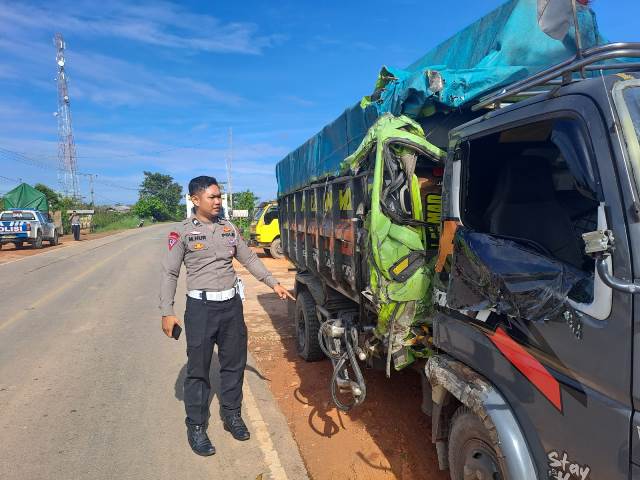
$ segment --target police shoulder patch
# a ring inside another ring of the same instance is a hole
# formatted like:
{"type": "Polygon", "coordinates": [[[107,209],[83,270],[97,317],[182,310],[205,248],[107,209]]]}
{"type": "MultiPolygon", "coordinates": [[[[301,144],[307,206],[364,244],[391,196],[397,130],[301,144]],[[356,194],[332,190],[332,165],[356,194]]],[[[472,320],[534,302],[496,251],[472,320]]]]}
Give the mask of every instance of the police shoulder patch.
{"type": "Polygon", "coordinates": [[[174,231],[173,231],[169,233],[168,240],[168,247],[170,251],[175,246],[178,241],[180,237],[179,233],[174,231]]]}

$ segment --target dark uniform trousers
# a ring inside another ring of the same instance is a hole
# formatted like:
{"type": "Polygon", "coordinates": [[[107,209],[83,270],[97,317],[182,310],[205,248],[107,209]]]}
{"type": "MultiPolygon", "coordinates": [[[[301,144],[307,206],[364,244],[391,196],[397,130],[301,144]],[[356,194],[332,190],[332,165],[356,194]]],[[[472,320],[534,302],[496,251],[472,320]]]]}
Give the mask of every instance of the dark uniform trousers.
{"type": "Polygon", "coordinates": [[[220,302],[203,300],[187,297],[185,321],[188,360],[187,365],[187,375],[184,385],[184,399],[187,418],[186,422],[190,424],[204,424],[208,422],[209,412],[209,400],[211,389],[209,374],[214,345],[218,344],[218,356],[220,367],[220,412],[222,417],[240,410],[242,399],[242,388],[247,355],[247,329],[244,321],[242,299],[237,295],[232,299],[220,302]]]}

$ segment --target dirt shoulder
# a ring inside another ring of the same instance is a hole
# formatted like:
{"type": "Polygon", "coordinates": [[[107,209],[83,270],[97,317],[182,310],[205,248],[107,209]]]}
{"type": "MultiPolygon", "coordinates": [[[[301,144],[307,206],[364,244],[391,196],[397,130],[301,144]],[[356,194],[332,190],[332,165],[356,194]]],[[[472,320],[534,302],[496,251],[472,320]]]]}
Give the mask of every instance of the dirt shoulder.
{"type": "Polygon", "coordinates": [[[43,241],[43,248],[35,250],[32,246],[28,245],[21,249],[16,249],[14,244],[4,244],[0,250],[0,264],[6,263],[18,259],[51,251],[52,250],[68,247],[73,244],[97,239],[125,231],[126,229],[95,233],[81,233],[80,240],[76,242],[71,234],[60,237],[58,245],[54,246],[50,245],[47,241],[43,241]]]}
{"type": "MultiPolygon", "coordinates": [[[[288,313],[287,304],[275,296],[269,288],[258,282],[240,265],[235,265],[247,286],[247,298],[244,304],[244,313],[249,332],[249,347],[263,376],[267,378],[270,388],[289,424],[311,478],[315,480],[344,479],[386,479],[447,480],[448,472],[439,472],[435,448],[431,442],[431,420],[420,411],[421,397],[420,379],[416,371],[406,371],[393,374],[391,379],[387,379],[382,371],[364,370],[367,387],[367,399],[362,406],[346,414],[337,410],[330,399],[329,386],[332,369],[329,360],[306,364],[296,353],[294,324],[288,313]]],[[[295,273],[287,261],[262,257],[263,262],[286,287],[293,288],[295,273]]]]}

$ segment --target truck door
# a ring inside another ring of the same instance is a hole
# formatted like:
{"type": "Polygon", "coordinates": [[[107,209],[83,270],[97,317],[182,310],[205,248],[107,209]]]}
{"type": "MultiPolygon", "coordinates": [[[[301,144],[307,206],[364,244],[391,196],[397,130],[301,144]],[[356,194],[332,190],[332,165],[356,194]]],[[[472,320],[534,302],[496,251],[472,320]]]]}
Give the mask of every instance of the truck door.
{"type": "Polygon", "coordinates": [[[605,228],[613,230],[617,242],[610,267],[617,277],[630,278],[631,270],[628,235],[608,129],[595,103],[584,95],[568,95],[503,112],[462,128],[452,136],[453,156],[447,166],[448,195],[445,207],[445,232],[456,226],[453,236],[453,255],[449,257],[440,276],[447,277],[446,305],[436,320],[435,344],[485,376],[507,399],[525,434],[538,470],[538,478],[569,479],[620,479],[629,477],[629,431],[632,414],[630,393],[632,356],[632,295],[609,289],[597,277],[593,260],[584,253],[583,233],[605,228]]]}
{"type": "MultiPolygon", "coordinates": [[[[637,204],[640,193],[640,79],[630,76],[620,75],[613,86],[612,91],[616,110],[620,124],[620,133],[623,141],[618,144],[627,147],[620,170],[629,172],[627,183],[621,182],[623,192],[627,204],[637,204]]],[[[633,372],[633,399],[635,412],[633,425],[631,430],[632,446],[631,460],[633,464],[635,478],[640,478],[640,369],[636,368],[633,372]]],[[[637,254],[637,249],[640,244],[640,217],[636,215],[629,215],[630,244],[636,247],[636,252],[632,252],[634,275],[637,284],[640,270],[640,259],[637,254]]],[[[638,365],[640,358],[640,338],[634,334],[634,365],[638,365]]],[[[640,304],[637,300],[634,304],[635,312],[634,319],[635,333],[640,327],[640,304]]]]}

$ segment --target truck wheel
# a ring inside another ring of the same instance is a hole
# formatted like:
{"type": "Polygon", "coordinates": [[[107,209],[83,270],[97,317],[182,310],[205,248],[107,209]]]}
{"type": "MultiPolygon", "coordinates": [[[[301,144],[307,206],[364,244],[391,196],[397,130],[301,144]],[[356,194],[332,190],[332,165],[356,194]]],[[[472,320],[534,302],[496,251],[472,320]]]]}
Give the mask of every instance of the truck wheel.
{"type": "Polygon", "coordinates": [[[265,255],[271,256],[271,252],[269,248],[263,248],[263,253],[264,251],[265,255]]]}
{"type": "Polygon", "coordinates": [[[280,238],[276,238],[271,244],[270,251],[271,256],[275,259],[280,259],[284,257],[284,253],[283,252],[281,243],[280,238]]]}
{"type": "Polygon", "coordinates": [[[295,317],[296,327],[296,344],[298,354],[307,362],[317,361],[325,357],[318,342],[318,332],[320,325],[315,309],[315,303],[311,294],[306,290],[302,290],[298,292],[296,303],[295,317]]]}
{"type": "Polygon", "coordinates": [[[36,239],[34,243],[33,244],[33,248],[36,249],[40,249],[43,247],[43,243],[42,232],[39,230],[37,233],[36,239]]]}
{"type": "Polygon", "coordinates": [[[53,237],[50,241],[50,245],[53,246],[54,246],[58,245],[59,241],[59,236],[57,230],[55,230],[54,233],[53,237]]]}
{"type": "Polygon", "coordinates": [[[505,469],[496,452],[496,447],[487,429],[479,417],[466,407],[459,407],[452,418],[448,446],[448,457],[451,480],[468,480],[483,479],[502,480],[506,479],[505,469]]]}

